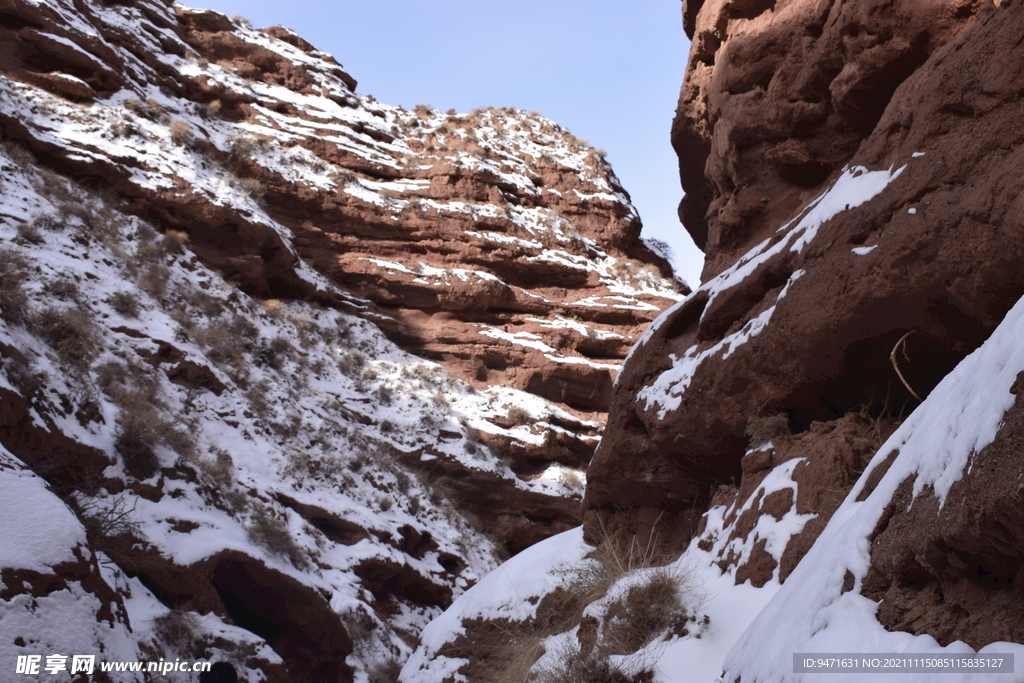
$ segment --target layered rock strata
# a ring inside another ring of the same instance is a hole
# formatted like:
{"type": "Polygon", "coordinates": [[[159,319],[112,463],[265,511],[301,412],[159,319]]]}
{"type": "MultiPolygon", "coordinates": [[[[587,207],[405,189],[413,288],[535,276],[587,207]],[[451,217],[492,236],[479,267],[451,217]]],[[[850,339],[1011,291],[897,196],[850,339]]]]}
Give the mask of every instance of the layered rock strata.
{"type": "Polygon", "coordinates": [[[79,178],[127,200],[131,212],[188,234],[193,252],[248,293],[264,297],[324,299],[326,295],[310,268],[351,294],[324,301],[367,314],[405,348],[441,362],[478,387],[502,383],[527,391],[574,412],[573,437],[519,458],[524,473],[553,458],[585,464],[596,441],[593,422],[606,412],[613,378],[639,330],[683,291],[665,260],[641,242],[639,217],[601,154],[544,117],[514,109],[443,113],[424,105],[410,112],[354,93],[356,83],[335,60],[284,28],[257,30],[219,14],[154,2],[122,3],[102,10],[83,5],[74,21],[58,6],[10,2],[4,13],[5,74],[4,132],[79,178]]]}

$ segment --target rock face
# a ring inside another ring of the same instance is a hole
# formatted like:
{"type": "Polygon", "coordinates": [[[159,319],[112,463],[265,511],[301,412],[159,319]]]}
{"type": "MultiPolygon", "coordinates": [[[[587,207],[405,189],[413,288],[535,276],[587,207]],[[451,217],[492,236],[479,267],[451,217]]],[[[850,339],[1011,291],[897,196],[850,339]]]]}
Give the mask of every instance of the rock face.
{"type": "MultiPolygon", "coordinates": [[[[0,465],[50,486],[46,504],[80,520],[67,557],[33,570],[1,555],[0,611],[21,615],[28,600],[10,580],[26,581],[39,601],[79,579],[84,588],[68,597],[85,621],[111,623],[123,658],[226,659],[269,681],[391,680],[422,626],[507,554],[577,525],[586,467],[600,436],[615,374],[643,326],[684,294],[665,261],[641,241],[639,218],[602,155],[541,115],[512,109],[445,114],[425,106],[409,111],[355,93],[356,83],[335,60],[284,28],[255,30],[243,21],[161,0],[42,3],[0,0],[0,446],[0,465]]],[[[36,654],[41,644],[16,634],[0,643],[1,654],[36,654]]]]}
{"type": "MultiPolygon", "coordinates": [[[[911,414],[948,372],[989,336],[1024,291],[1021,157],[1024,7],[1018,2],[945,4],[836,2],[739,3],[688,3],[684,14],[693,45],[673,133],[687,197],[680,210],[689,231],[708,253],[703,286],[656,321],[634,350],[616,384],[606,435],[588,471],[587,520],[591,535],[599,521],[647,535],[659,523],[662,538],[680,547],[696,532],[701,511],[733,500],[738,513],[766,472],[801,454],[809,458],[792,473],[810,473],[799,486],[796,507],[819,518],[790,542],[779,578],[786,578],[890,429],[911,414]],[[749,452],[748,431],[781,414],[784,427],[768,450],[749,452]]],[[[927,502],[907,518],[901,511],[912,495],[893,500],[893,518],[875,541],[876,574],[863,594],[887,598],[881,619],[889,626],[980,644],[1016,633],[1017,613],[1008,607],[1015,579],[1005,572],[1019,545],[1012,534],[966,541],[985,519],[1014,527],[1009,493],[994,490],[961,519],[944,511],[937,531],[927,502]],[[963,616],[987,600],[991,610],[975,620],[963,616]]],[[[741,576],[760,584],[772,576],[774,559],[754,552],[741,576]]],[[[952,496],[971,502],[987,474],[979,473],[952,496]]],[[[763,517],[790,504],[780,500],[751,502],[763,517]]],[[[1017,438],[1016,423],[1008,415],[999,437],[1011,444],[1017,438]]],[[[731,530],[745,539],[756,515],[731,530]]]]}
{"type": "MultiPolygon", "coordinates": [[[[639,240],[640,220],[611,170],[595,150],[540,115],[509,109],[444,114],[425,106],[409,112],[354,93],[355,82],[335,60],[284,28],[256,30],[218,14],[155,2],[76,7],[73,22],[55,6],[10,2],[4,8],[4,133],[60,170],[122,202],[121,209],[186,236],[189,250],[249,295],[282,299],[303,298],[368,317],[405,349],[439,362],[479,389],[502,384],[537,396],[557,410],[557,417],[531,424],[531,411],[514,411],[483,430],[482,441],[506,454],[520,476],[538,476],[553,462],[583,469],[597,443],[614,376],[641,327],[682,294],[665,260],[639,240]],[[506,438],[494,432],[520,426],[525,438],[506,438]]],[[[573,518],[573,507],[554,500],[536,503],[536,519],[573,518]]],[[[550,532],[502,532],[514,551],[550,532]]],[[[484,517],[490,492],[469,493],[484,517]]]]}
{"type": "MultiPolygon", "coordinates": [[[[195,254],[252,295],[281,298],[324,296],[317,284],[301,273],[310,266],[363,303],[341,297],[332,303],[364,309],[403,347],[441,362],[478,387],[501,383],[533,393],[574,412],[585,423],[606,412],[613,377],[641,327],[681,295],[667,262],[639,240],[641,222],[611,170],[595,150],[540,115],[509,109],[445,114],[425,106],[409,112],[354,93],[355,82],[335,60],[284,28],[256,31],[216,13],[143,2],[108,11],[154,30],[127,35],[102,12],[85,6],[80,10],[93,35],[44,6],[11,2],[3,29],[11,103],[3,114],[7,134],[75,174],[130,200],[130,211],[187,234],[195,254]],[[105,141],[85,144],[37,119],[20,117],[27,93],[19,82],[81,105],[78,133],[95,124],[107,130],[105,141]]],[[[580,466],[588,460],[596,434],[588,425],[577,425],[578,440],[549,448],[580,466]]],[[[537,452],[533,469],[553,454],[537,452]]]]}

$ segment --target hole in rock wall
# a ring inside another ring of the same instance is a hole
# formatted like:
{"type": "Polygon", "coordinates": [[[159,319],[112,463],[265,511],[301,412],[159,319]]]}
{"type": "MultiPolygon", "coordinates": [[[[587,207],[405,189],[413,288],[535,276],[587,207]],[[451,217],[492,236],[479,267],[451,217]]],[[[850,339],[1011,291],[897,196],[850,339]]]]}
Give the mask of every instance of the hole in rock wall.
{"type": "Polygon", "coordinates": [[[228,557],[217,562],[210,579],[231,619],[238,625],[262,637],[280,655],[293,679],[307,683],[332,683],[351,679],[351,671],[344,660],[352,651],[352,642],[339,619],[322,596],[311,589],[255,560],[228,557]]]}
{"type": "MultiPolygon", "coordinates": [[[[830,379],[800,388],[782,401],[792,417],[791,427],[796,434],[808,430],[813,421],[831,421],[849,412],[867,408],[873,417],[907,417],[920,403],[908,390],[894,369],[890,358],[893,348],[908,330],[894,330],[883,335],[859,341],[842,350],[823,349],[818,356],[832,368],[822,368],[822,373],[831,375],[830,379]]],[[[936,340],[918,332],[907,337],[897,355],[900,372],[917,394],[923,398],[962,360],[966,353],[950,350],[936,340]]]]}

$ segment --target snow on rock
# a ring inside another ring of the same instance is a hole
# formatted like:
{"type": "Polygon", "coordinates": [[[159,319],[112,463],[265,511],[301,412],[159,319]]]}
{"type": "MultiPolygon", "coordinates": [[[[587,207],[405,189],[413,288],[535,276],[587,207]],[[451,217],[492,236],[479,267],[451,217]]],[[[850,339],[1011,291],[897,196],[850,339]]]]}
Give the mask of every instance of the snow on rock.
{"type": "Polygon", "coordinates": [[[304,299],[359,315],[375,323],[404,349],[438,362],[479,391],[505,384],[545,399],[569,418],[547,440],[506,441],[503,418],[492,428],[479,428],[488,447],[505,451],[518,477],[528,480],[555,466],[582,470],[596,445],[614,378],[631,342],[657,313],[683,295],[665,260],[644,246],[639,218],[609,165],[593,147],[542,115],[513,108],[442,112],[423,104],[409,111],[355,92],[355,82],[335,59],[283,28],[257,29],[218,13],[181,6],[61,2],[42,4],[15,2],[10,11],[46,49],[37,52],[21,35],[8,41],[20,51],[0,80],[0,119],[22,146],[64,165],[64,170],[125,200],[125,212],[150,218],[160,232],[180,231],[198,260],[249,294],[268,299],[304,299]],[[533,334],[538,344],[514,343],[533,334]],[[570,319],[578,325],[548,324],[570,319]]]}
{"type": "Polygon", "coordinates": [[[73,513],[49,491],[44,481],[28,470],[8,452],[0,447],[0,515],[8,526],[0,542],[0,568],[26,569],[41,572],[58,564],[75,560],[73,549],[85,542],[85,534],[73,513]]]}
{"type": "MultiPolygon", "coordinates": [[[[321,626],[293,624],[292,629],[325,652],[323,664],[338,671],[383,668],[409,653],[408,642],[447,603],[495,565],[498,547],[462,517],[470,491],[445,487],[441,472],[459,472],[462,482],[484,477],[492,491],[519,492],[503,513],[522,543],[531,537],[520,504],[579,499],[583,478],[570,466],[551,465],[541,476],[522,480],[482,442],[484,433],[511,443],[545,443],[549,420],[572,425],[574,417],[539,398],[508,387],[480,393],[435,364],[402,352],[367,321],[316,304],[251,298],[204,265],[188,250],[185,234],[160,235],[143,220],[122,213],[8,145],[0,151],[0,175],[6,192],[0,234],[4,288],[0,311],[1,389],[5,404],[4,425],[18,425],[15,442],[28,466],[61,485],[60,494],[74,512],[22,466],[5,466],[0,476],[7,525],[1,552],[5,566],[36,572],[94,560],[89,547],[102,547],[113,567],[105,600],[124,600],[128,610],[117,618],[134,629],[112,653],[154,637],[180,621],[192,635],[186,656],[240,657],[252,648],[259,675],[273,681],[296,663],[269,631],[239,629],[220,577],[252,575],[284,596],[301,597],[321,626]],[[122,566],[133,574],[137,565],[164,600],[175,595],[170,611],[138,584],[121,577],[122,566]],[[530,426],[498,426],[514,408],[529,416],[530,426]],[[316,640],[334,628],[334,646],[316,640]],[[89,521],[88,543],[77,517],[89,521]]],[[[56,619],[63,600],[76,602],[68,623],[96,622],[95,605],[73,587],[33,619],[56,619]]],[[[20,617],[3,621],[27,638],[38,629],[20,617]]],[[[294,620],[269,600],[263,620],[294,620]]],[[[16,603],[22,590],[4,580],[16,603]]],[[[5,662],[16,636],[4,639],[5,662]]]]}
{"type": "MultiPolygon", "coordinates": [[[[0,658],[9,676],[14,674],[17,655],[40,655],[61,654],[102,654],[109,659],[134,661],[140,658],[137,637],[132,631],[122,598],[103,577],[98,559],[89,548],[83,526],[65,503],[52,492],[44,482],[7,450],[0,446],[0,512],[4,521],[4,531],[0,545],[0,642],[4,643],[0,658]]],[[[67,671],[46,676],[55,681],[72,681],[67,671]]],[[[142,681],[141,676],[125,673],[119,681],[142,681]]]]}
{"type": "Polygon", "coordinates": [[[574,525],[588,460],[600,437],[612,379],[631,341],[658,311],[683,296],[666,261],[642,244],[639,218],[607,162],[587,144],[540,114],[509,108],[443,113],[424,105],[408,111],[355,92],[356,83],[336,60],[282,27],[255,30],[243,20],[176,4],[16,1],[5,6],[0,38],[13,51],[0,67],[0,359],[3,441],[40,479],[6,468],[1,484],[55,512],[44,520],[59,527],[61,543],[43,549],[22,531],[0,544],[6,560],[36,572],[73,561],[68,549],[92,547],[137,642],[159,654],[252,660],[250,680],[279,680],[320,670],[336,677],[387,676],[429,620],[506,556],[574,525]],[[273,599],[247,603],[246,582],[266,586],[273,599]],[[172,627],[188,637],[161,645],[159,635],[172,627]]]}
{"type": "MultiPolygon", "coordinates": [[[[876,619],[878,603],[861,596],[861,588],[871,566],[871,540],[879,521],[905,479],[913,482],[912,505],[927,491],[938,499],[941,510],[953,485],[969,475],[972,460],[995,440],[1003,420],[1016,398],[1011,391],[1019,373],[1024,371],[1024,351],[1019,342],[1024,334],[1024,299],[1016,304],[988,341],[958,365],[882,446],[805,558],[731,652],[725,664],[726,681],[805,680],[791,672],[793,652],[882,652],[927,654],[975,652],[961,641],[941,647],[932,636],[888,631],[876,619]],[[888,464],[888,469],[870,492],[865,490],[874,470],[888,464]],[[854,580],[851,591],[847,574],[854,580]]],[[[1024,656],[1024,645],[996,641],[979,650],[1024,656]]],[[[986,681],[992,674],[959,674],[958,681],[986,681]]],[[[916,681],[932,680],[929,674],[906,674],[899,680],[916,681]]],[[[870,680],[877,674],[849,674],[849,680],[870,680]]]]}

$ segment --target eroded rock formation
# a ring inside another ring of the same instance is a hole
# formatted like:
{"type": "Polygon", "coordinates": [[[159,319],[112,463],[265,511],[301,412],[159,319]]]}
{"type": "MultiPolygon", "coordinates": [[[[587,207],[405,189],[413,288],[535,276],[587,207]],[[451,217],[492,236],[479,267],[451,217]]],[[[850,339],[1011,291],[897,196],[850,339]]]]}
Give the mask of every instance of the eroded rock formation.
{"type": "MultiPolygon", "coordinates": [[[[634,351],[616,385],[606,436],[588,471],[587,516],[593,530],[598,518],[643,534],[660,521],[662,537],[680,546],[696,531],[696,519],[711,503],[738,511],[749,502],[751,521],[730,531],[745,539],[756,514],[781,516],[794,500],[754,501],[758,481],[792,456],[808,458],[791,473],[818,471],[800,482],[795,509],[819,516],[792,540],[782,563],[781,579],[805,552],[881,441],[876,436],[907,417],[951,369],[989,336],[1024,291],[1021,163],[1024,9],[1019,2],[954,4],[833,2],[705,2],[686,5],[686,27],[694,42],[673,133],[687,198],[680,209],[687,228],[708,254],[702,287],[656,322],[634,351]],[[747,426],[780,413],[789,425],[770,449],[749,453],[747,426]]],[[[981,644],[1015,631],[1016,612],[973,621],[962,615],[986,595],[1006,606],[1016,579],[1002,570],[1017,552],[1012,537],[965,545],[966,529],[983,518],[1014,524],[1003,512],[1013,499],[993,492],[1000,502],[971,504],[970,522],[943,517],[936,532],[926,503],[905,523],[898,512],[876,541],[877,572],[870,595],[888,598],[884,621],[891,626],[981,644]],[[921,550],[917,532],[942,552],[921,550]],[[927,600],[906,597],[926,586],[927,600]]],[[[735,575],[759,584],[781,570],[761,549],[743,558],[750,565],[735,575]]],[[[1001,438],[1016,440],[1014,422],[1008,417],[1001,438]]]]}
{"type": "Polygon", "coordinates": [[[355,82],[333,58],[284,28],[256,31],[214,12],[169,7],[159,2],[122,3],[111,9],[79,8],[84,24],[73,23],[52,7],[10,1],[4,10],[5,87],[4,132],[66,172],[127,202],[126,210],[188,235],[190,250],[250,294],[268,298],[308,298],[368,315],[403,347],[441,362],[478,388],[503,383],[549,400],[575,414],[574,439],[552,440],[520,459],[523,472],[538,472],[552,458],[584,465],[596,441],[594,423],[607,409],[613,377],[642,326],[682,294],[666,261],[640,241],[640,220],[609,166],[583,141],[541,116],[513,109],[444,114],[425,106],[409,112],[354,93],[355,82]],[[34,88],[75,106],[47,110],[32,102],[34,88]],[[352,296],[328,296],[308,270],[310,266],[352,296]],[[84,134],[96,125],[105,132],[94,140],[84,134]]]}

